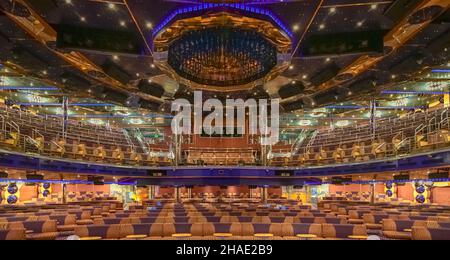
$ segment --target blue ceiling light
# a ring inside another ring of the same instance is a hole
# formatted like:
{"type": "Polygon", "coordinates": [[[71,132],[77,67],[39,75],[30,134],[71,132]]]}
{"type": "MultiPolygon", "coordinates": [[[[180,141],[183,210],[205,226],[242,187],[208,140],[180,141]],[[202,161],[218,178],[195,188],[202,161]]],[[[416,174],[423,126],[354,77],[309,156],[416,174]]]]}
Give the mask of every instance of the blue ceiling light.
{"type": "MultiPolygon", "coordinates": [[[[72,114],[74,115],[69,115],[70,118],[88,118],[107,119],[125,119],[136,118],[165,118],[170,119],[174,117],[170,115],[155,115],[157,114],[151,115],[125,115],[104,115],[98,114],[100,115],[94,114],[80,115],[72,114]]],[[[58,117],[62,117],[62,115],[51,115],[49,116],[58,117]]]]}
{"type": "Polygon", "coordinates": [[[407,91],[389,90],[384,90],[386,91],[382,91],[381,94],[390,94],[409,95],[443,95],[450,94],[450,92],[438,91],[407,91]]]}
{"type": "MultiPolygon", "coordinates": [[[[392,110],[405,109],[422,109],[425,107],[423,106],[377,106],[376,109],[392,110]]],[[[326,106],[326,108],[331,109],[368,109],[371,107],[367,106],[344,106],[346,105],[341,106],[337,106],[333,105],[334,106],[326,106]]]]}
{"type": "Polygon", "coordinates": [[[155,27],[153,32],[153,36],[155,36],[159,33],[170,23],[179,15],[217,9],[231,9],[259,15],[265,16],[269,18],[290,37],[292,38],[294,35],[274,13],[269,10],[253,6],[249,6],[249,3],[242,4],[240,3],[204,3],[202,4],[198,4],[193,6],[180,8],[176,10],[171,13],[159,24],[155,27]]]}
{"type": "Polygon", "coordinates": [[[450,73],[450,69],[434,69],[430,71],[433,73],[450,73]]]}
{"type": "MultiPolygon", "coordinates": [[[[70,107],[114,107],[115,105],[107,103],[70,103],[69,106],[70,107]]],[[[16,103],[17,105],[24,106],[38,106],[55,107],[59,107],[63,105],[61,103],[41,102],[29,102],[27,103],[16,103]]]]}
{"type": "Polygon", "coordinates": [[[39,87],[38,87],[20,86],[0,86],[0,91],[13,90],[20,90],[37,91],[55,91],[59,90],[58,88],[54,87],[45,87],[47,86],[39,87]]]}

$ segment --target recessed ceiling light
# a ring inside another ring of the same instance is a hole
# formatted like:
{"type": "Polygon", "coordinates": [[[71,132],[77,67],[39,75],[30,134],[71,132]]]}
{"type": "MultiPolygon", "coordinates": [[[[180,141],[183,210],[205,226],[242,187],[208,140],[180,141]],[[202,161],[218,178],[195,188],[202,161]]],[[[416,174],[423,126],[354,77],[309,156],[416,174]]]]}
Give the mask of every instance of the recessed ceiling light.
{"type": "Polygon", "coordinates": [[[300,28],[301,27],[297,24],[296,23],[293,27],[293,31],[298,31],[300,28]]]}
{"type": "Polygon", "coordinates": [[[325,28],[325,24],[320,24],[319,27],[319,29],[324,29],[325,28]]]}
{"type": "Polygon", "coordinates": [[[125,21],[120,21],[120,25],[122,26],[126,26],[126,25],[125,21]]]}
{"type": "Polygon", "coordinates": [[[372,4],[371,6],[371,10],[376,10],[378,7],[378,5],[376,4],[372,4]]]}
{"type": "Polygon", "coordinates": [[[329,9],[329,13],[332,14],[336,12],[336,8],[335,7],[332,7],[329,9]]]}
{"type": "Polygon", "coordinates": [[[115,10],[115,4],[113,3],[109,3],[108,6],[108,8],[113,10],[114,8],[115,10]]]}
{"type": "Polygon", "coordinates": [[[83,22],[87,21],[86,20],[86,18],[82,16],[81,18],[80,16],[80,20],[83,22]]]}

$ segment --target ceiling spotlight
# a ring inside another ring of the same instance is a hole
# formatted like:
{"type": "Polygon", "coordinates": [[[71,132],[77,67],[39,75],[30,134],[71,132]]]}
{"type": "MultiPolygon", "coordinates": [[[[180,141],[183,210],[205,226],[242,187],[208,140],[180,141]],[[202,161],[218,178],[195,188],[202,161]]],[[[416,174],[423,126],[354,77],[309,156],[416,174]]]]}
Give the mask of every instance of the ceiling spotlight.
{"type": "Polygon", "coordinates": [[[372,4],[371,6],[371,10],[376,10],[378,7],[378,5],[376,4],[372,4]]]}
{"type": "Polygon", "coordinates": [[[119,60],[119,57],[116,55],[114,55],[113,58],[115,60],[119,60]]]}
{"type": "Polygon", "coordinates": [[[363,21],[359,21],[357,24],[357,27],[361,27],[363,25],[363,21]]]}
{"type": "Polygon", "coordinates": [[[291,64],[289,67],[289,70],[293,70],[294,68],[293,64],[292,66],[291,64]]]}
{"type": "Polygon", "coordinates": [[[320,31],[321,30],[325,28],[325,24],[320,24],[319,27],[320,31]]]}
{"type": "Polygon", "coordinates": [[[293,26],[293,30],[294,32],[299,30],[300,28],[301,27],[297,24],[293,26]]]}
{"type": "Polygon", "coordinates": [[[153,24],[151,22],[147,22],[146,25],[147,29],[152,29],[153,28],[153,24]]]}
{"type": "Polygon", "coordinates": [[[332,7],[329,9],[329,13],[332,14],[336,12],[336,8],[335,7],[332,7]]]}
{"type": "Polygon", "coordinates": [[[120,21],[120,25],[124,27],[125,25],[126,27],[126,25],[125,21],[120,21]]]}
{"type": "Polygon", "coordinates": [[[114,10],[115,8],[115,4],[113,3],[109,3],[108,6],[109,9],[114,10]]]}
{"type": "Polygon", "coordinates": [[[80,20],[83,22],[87,21],[86,20],[86,18],[82,16],[81,18],[80,16],[80,20]]]}
{"type": "Polygon", "coordinates": [[[302,79],[307,79],[308,77],[306,74],[302,76],[302,79]]]}

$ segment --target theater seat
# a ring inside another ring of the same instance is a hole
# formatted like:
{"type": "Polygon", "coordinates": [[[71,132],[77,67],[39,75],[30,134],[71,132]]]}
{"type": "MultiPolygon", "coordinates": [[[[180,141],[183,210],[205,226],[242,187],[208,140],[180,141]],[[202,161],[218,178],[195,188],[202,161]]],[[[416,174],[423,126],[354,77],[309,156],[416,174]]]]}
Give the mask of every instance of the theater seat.
{"type": "Polygon", "coordinates": [[[0,241],[3,240],[26,240],[26,236],[25,229],[17,229],[1,230],[0,228],[0,241]]]}
{"type": "Polygon", "coordinates": [[[112,239],[119,239],[121,234],[121,226],[119,225],[114,224],[112,225],[97,225],[81,226],[77,226],[75,229],[75,235],[77,235],[82,240],[89,240],[112,239]]]}
{"type": "Polygon", "coordinates": [[[367,231],[365,226],[363,225],[338,224],[322,224],[322,228],[323,236],[326,239],[354,239],[350,236],[358,236],[362,238],[360,239],[364,239],[367,238],[367,231]]]}
{"type": "Polygon", "coordinates": [[[412,231],[411,234],[412,240],[450,240],[450,229],[446,228],[434,229],[436,228],[416,227],[412,227],[412,231]]]}
{"type": "Polygon", "coordinates": [[[402,220],[384,219],[382,222],[382,227],[383,235],[388,238],[394,239],[405,240],[411,240],[411,231],[412,227],[419,226],[426,226],[426,221],[422,221],[402,220]]]}
{"type": "Polygon", "coordinates": [[[9,223],[9,229],[23,229],[27,232],[26,236],[27,240],[53,240],[57,238],[59,234],[57,229],[57,225],[56,221],[52,220],[46,220],[42,221],[31,221],[17,222],[9,223]]]}

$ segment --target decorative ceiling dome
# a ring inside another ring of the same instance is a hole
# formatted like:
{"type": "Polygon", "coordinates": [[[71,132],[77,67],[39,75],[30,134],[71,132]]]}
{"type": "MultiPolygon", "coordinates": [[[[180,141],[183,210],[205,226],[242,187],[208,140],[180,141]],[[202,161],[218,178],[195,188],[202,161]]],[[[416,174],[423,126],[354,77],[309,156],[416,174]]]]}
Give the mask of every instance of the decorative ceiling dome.
{"type": "Polygon", "coordinates": [[[267,21],[254,18],[238,16],[227,12],[219,12],[200,17],[187,18],[175,22],[157,35],[154,40],[155,46],[155,64],[164,71],[178,81],[195,89],[203,89],[219,91],[232,91],[250,89],[274,78],[290,65],[292,41],[283,31],[267,21]]]}

